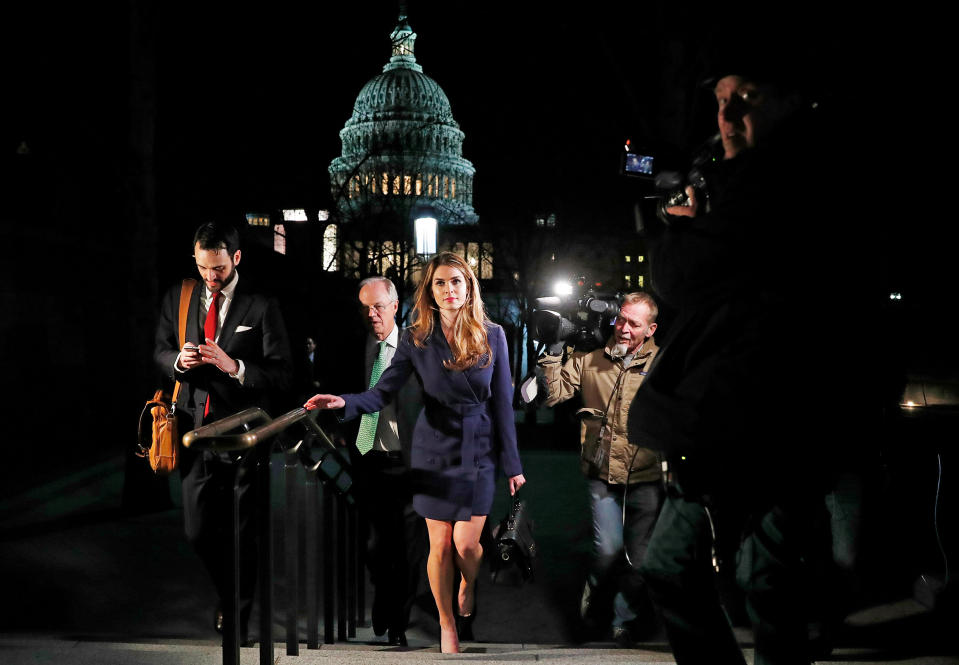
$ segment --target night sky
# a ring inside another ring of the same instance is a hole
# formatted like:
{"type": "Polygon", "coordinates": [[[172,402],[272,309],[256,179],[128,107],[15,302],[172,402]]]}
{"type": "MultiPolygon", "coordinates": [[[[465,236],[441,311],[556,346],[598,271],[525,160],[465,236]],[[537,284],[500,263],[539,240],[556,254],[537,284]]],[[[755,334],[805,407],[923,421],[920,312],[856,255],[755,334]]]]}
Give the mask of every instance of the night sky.
{"type": "MultiPolygon", "coordinates": [[[[456,119],[466,134],[464,154],[477,168],[474,205],[483,220],[508,224],[553,209],[571,226],[613,223],[622,210],[623,185],[618,173],[621,145],[628,136],[678,159],[713,130],[710,95],[695,88],[700,46],[728,30],[715,28],[730,12],[677,7],[669,2],[613,3],[599,11],[560,11],[556,3],[456,3],[416,0],[408,3],[409,22],[417,33],[416,60],[447,93],[456,119]]],[[[284,207],[317,207],[329,204],[327,165],[339,152],[338,132],[351,114],[353,101],[365,82],[380,72],[389,57],[389,35],[396,23],[398,3],[270,3],[269,7],[173,2],[157,3],[147,24],[156,37],[156,145],[159,223],[194,226],[194,218],[284,207]]],[[[17,8],[15,39],[8,44],[19,133],[30,138],[32,148],[57,150],[66,169],[86,172],[84,178],[110,177],[123,168],[123,146],[129,121],[129,9],[128,5],[17,8]]],[[[849,37],[834,19],[818,23],[808,39],[833,60],[832,73],[856,67],[863,49],[838,42],[849,37]]],[[[802,24],[813,22],[807,13],[789,18],[802,24]]]]}
{"type": "MultiPolygon", "coordinates": [[[[935,306],[951,294],[952,243],[939,240],[948,223],[939,210],[918,212],[913,203],[928,198],[939,167],[924,163],[916,144],[935,145],[934,120],[921,110],[928,87],[899,71],[928,73],[939,58],[916,44],[907,20],[814,3],[788,8],[740,3],[700,7],[665,1],[576,5],[570,11],[550,2],[466,3],[414,0],[407,4],[419,64],[445,91],[465,137],[464,156],[476,166],[474,206],[484,225],[527,224],[534,214],[555,211],[566,229],[628,229],[636,189],[618,173],[622,142],[628,137],[681,165],[693,147],[714,131],[714,100],[697,86],[704,44],[726,40],[747,44],[767,33],[812,55],[809,68],[830,92],[863,166],[849,175],[849,214],[876,220],[876,277],[923,304],[922,328],[936,329],[935,306]]],[[[170,256],[199,222],[213,217],[241,222],[243,212],[329,206],[327,165],[340,151],[338,132],[349,117],[358,91],[389,60],[389,37],[398,16],[397,2],[227,4],[162,2],[24,4],[3,9],[4,115],[2,168],[9,191],[2,220],[7,247],[44,238],[59,261],[69,261],[84,287],[111,276],[110,255],[118,251],[108,237],[126,234],[131,214],[125,196],[130,165],[131,81],[144,74],[144,61],[131,59],[131,8],[148,8],[138,26],[153,36],[155,74],[146,105],[155,112],[154,179],[161,282],[170,256]],[[25,142],[31,152],[29,169],[16,150],[25,142]]],[[[20,252],[5,260],[11,282],[30,267],[20,252]]],[[[783,230],[808,243],[820,232],[812,228],[783,230]]],[[[43,277],[30,288],[44,288],[57,278],[43,277]]]]}

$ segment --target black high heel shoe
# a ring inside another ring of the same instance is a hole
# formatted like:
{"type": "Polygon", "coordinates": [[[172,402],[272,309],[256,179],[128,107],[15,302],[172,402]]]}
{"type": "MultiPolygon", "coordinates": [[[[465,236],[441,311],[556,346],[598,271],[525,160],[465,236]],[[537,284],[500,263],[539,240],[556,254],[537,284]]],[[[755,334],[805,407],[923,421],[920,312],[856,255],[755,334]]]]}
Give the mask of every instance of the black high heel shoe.
{"type": "Polygon", "coordinates": [[[467,615],[456,614],[456,625],[458,636],[461,641],[475,641],[473,630],[473,623],[477,614],[478,600],[478,584],[474,581],[474,588],[473,607],[471,612],[467,615]]]}
{"type": "Polygon", "coordinates": [[[456,615],[456,627],[459,639],[462,641],[474,641],[473,629],[472,627],[475,616],[475,612],[468,615],[456,615]]]}

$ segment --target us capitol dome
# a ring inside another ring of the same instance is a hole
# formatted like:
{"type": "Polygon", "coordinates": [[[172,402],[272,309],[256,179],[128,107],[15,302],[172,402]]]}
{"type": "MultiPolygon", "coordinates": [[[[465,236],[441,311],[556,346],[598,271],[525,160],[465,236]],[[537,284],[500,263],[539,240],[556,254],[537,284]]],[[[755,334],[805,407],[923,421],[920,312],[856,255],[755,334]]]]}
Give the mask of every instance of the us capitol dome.
{"type": "Polygon", "coordinates": [[[404,234],[414,207],[425,205],[430,207],[441,225],[475,225],[479,219],[472,206],[474,166],[461,155],[464,135],[453,117],[449,101],[441,87],[423,72],[414,55],[415,34],[407,23],[405,13],[401,13],[397,26],[391,34],[392,56],[381,73],[367,82],[356,98],[352,115],[339,134],[342,145],[341,155],[333,160],[328,169],[335,208],[341,222],[363,222],[404,234]]]}

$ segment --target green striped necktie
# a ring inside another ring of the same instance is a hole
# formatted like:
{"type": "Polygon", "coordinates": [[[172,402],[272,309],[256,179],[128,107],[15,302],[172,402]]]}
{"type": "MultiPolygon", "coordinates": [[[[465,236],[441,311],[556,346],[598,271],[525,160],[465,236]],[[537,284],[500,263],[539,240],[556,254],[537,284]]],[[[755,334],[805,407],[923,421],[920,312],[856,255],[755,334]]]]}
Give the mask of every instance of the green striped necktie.
{"type": "MultiPolygon", "coordinates": [[[[372,449],[374,443],[379,415],[379,411],[362,415],[356,445],[359,452],[364,455],[372,449]]],[[[371,388],[375,386],[387,364],[386,357],[386,351],[387,345],[385,340],[379,343],[379,351],[373,366],[368,387],[371,388]]]]}

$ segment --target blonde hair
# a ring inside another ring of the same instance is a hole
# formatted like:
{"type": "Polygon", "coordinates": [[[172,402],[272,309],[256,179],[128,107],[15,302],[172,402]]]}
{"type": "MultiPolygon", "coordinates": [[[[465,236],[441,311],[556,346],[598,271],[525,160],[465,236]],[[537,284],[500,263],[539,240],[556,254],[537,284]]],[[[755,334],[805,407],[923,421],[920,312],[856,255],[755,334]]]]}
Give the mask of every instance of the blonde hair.
{"type": "Polygon", "coordinates": [[[477,365],[481,357],[487,356],[481,367],[488,367],[492,361],[492,351],[490,347],[485,323],[487,319],[480,294],[479,282],[470,266],[458,255],[448,252],[436,254],[427,265],[414,297],[411,333],[415,346],[422,348],[426,346],[426,341],[435,330],[435,313],[439,308],[433,297],[432,284],[436,269],[442,265],[460,270],[467,283],[466,301],[459,311],[454,323],[450,347],[454,358],[443,363],[448,369],[461,370],[477,365]]]}
{"type": "Polygon", "coordinates": [[[658,315],[658,306],[654,299],[648,293],[642,292],[632,292],[624,295],[621,306],[629,304],[646,304],[649,310],[649,319],[646,324],[651,324],[655,322],[658,315]]]}

